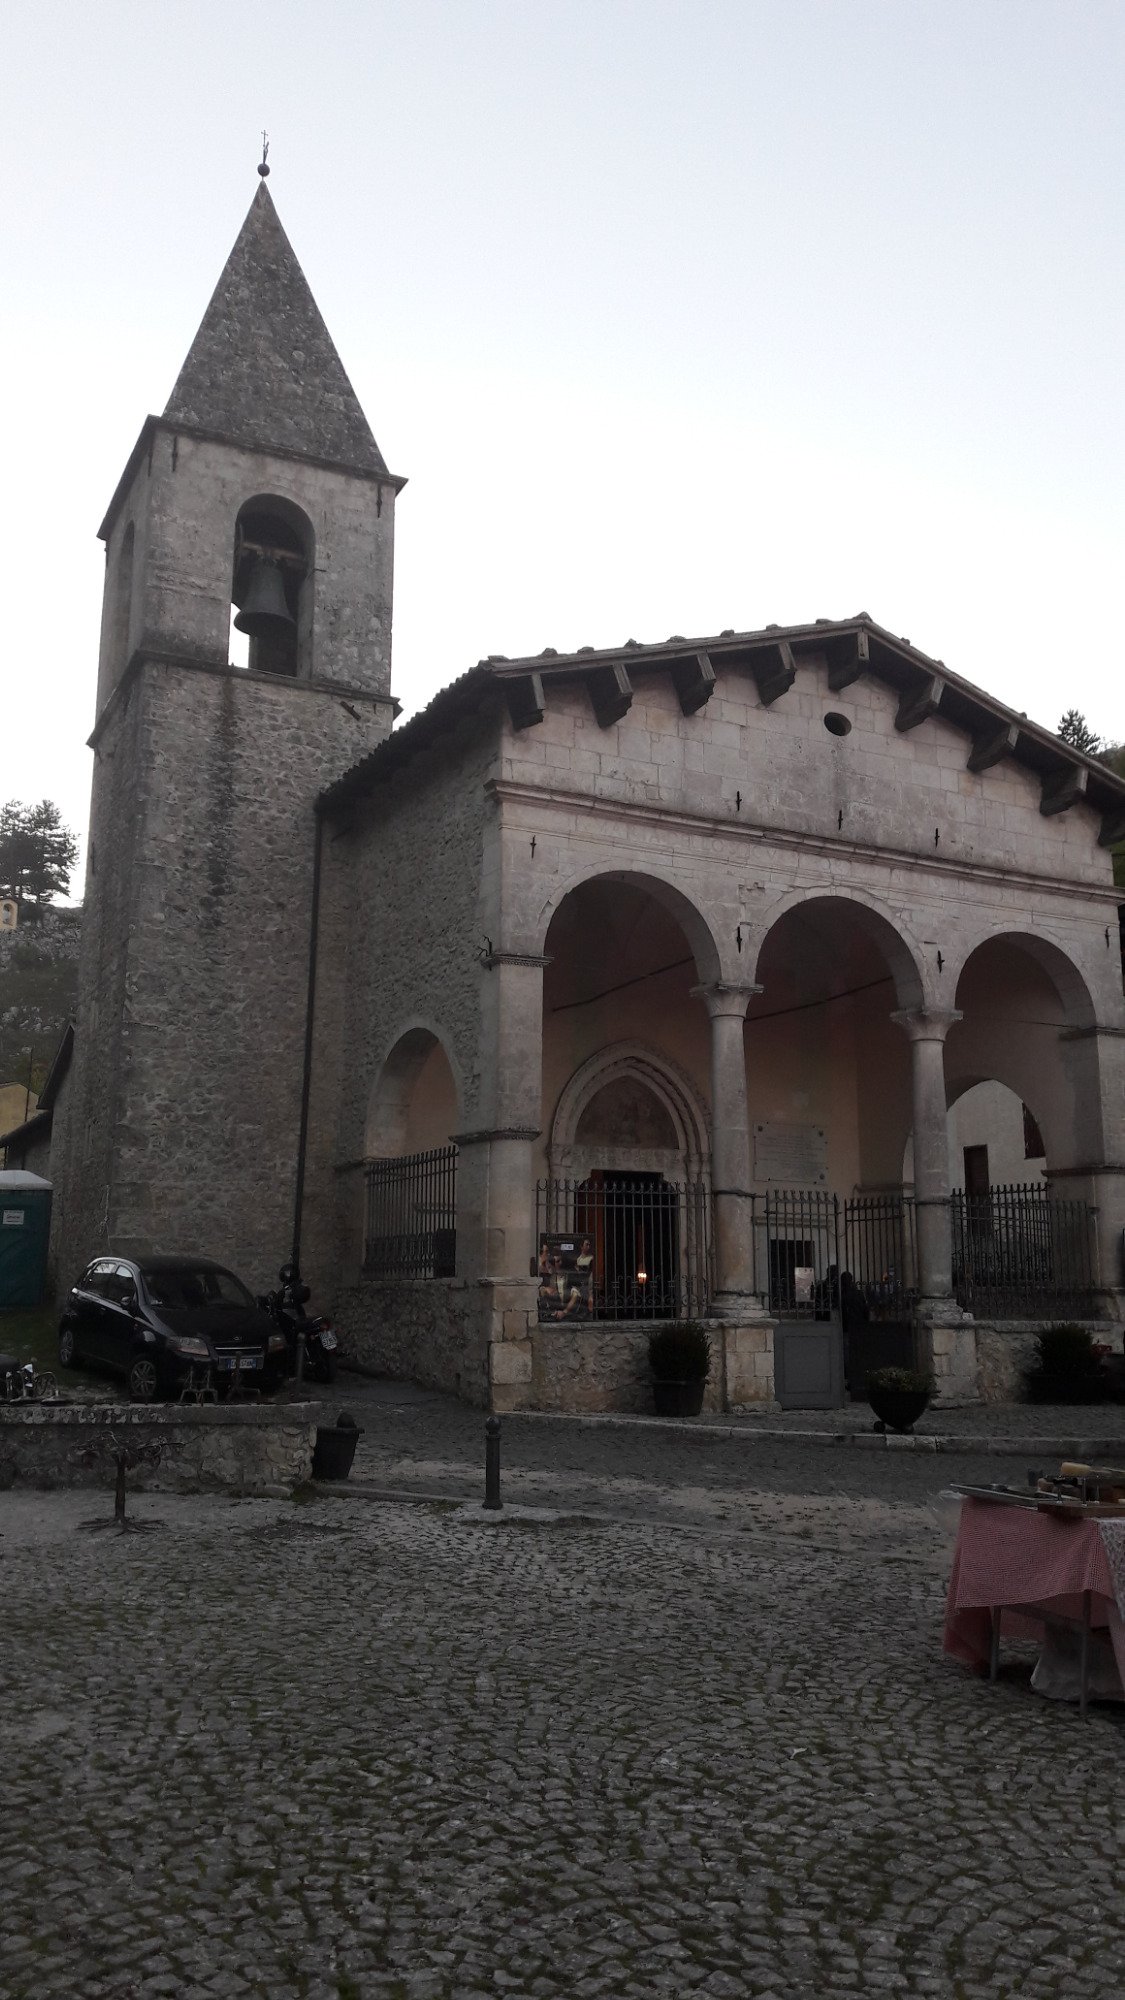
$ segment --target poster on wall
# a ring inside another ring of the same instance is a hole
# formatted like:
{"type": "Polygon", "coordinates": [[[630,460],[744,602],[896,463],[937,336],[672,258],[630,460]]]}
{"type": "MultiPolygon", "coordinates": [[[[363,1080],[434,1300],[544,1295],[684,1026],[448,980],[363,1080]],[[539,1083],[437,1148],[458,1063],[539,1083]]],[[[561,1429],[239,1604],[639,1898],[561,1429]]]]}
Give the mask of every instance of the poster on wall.
{"type": "Polygon", "coordinates": [[[542,1233],[539,1238],[538,1271],[538,1315],[540,1322],[586,1319],[593,1317],[593,1284],[594,1250],[592,1238],[574,1234],[542,1233]]]}

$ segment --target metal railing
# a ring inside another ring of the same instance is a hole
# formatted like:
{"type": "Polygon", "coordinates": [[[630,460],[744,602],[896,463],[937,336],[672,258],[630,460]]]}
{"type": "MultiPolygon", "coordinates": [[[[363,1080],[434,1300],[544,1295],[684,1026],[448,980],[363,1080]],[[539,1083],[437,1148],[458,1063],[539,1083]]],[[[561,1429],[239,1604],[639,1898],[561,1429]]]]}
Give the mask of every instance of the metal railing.
{"type": "Polygon", "coordinates": [[[538,1313],[541,1322],[612,1321],[701,1317],[710,1305],[710,1198],[703,1182],[671,1184],[658,1175],[592,1175],[584,1180],[542,1180],[536,1190],[536,1268],[539,1281],[538,1313]]]}
{"type": "Polygon", "coordinates": [[[1094,1211],[1086,1202],[1055,1199],[1047,1184],[1029,1183],[993,1187],[982,1197],[956,1192],[951,1197],[953,1291],[961,1307],[978,1317],[1017,1318],[1057,1315],[1089,1316],[1094,1312],[1097,1281],[1094,1211]]]}
{"type": "Polygon", "coordinates": [[[365,1168],[366,1215],[364,1271],[369,1276],[430,1278],[454,1276],[456,1257],[456,1178],[457,1146],[451,1145],[421,1153],[369,1162],[365,1168]]]}
{"type": "Polygon", "coordinates": [[[912,1200],[899,1194],[858,1195],[842,1202],[838,1196],[817,1190],[773,1189],[752,1198],[754,1244],[755,1288],[774,1312],[790,1319],[827,1319],[839,1315],[846,1321],[898,1320],[910,1315],[916,1293],[914,1207],[912,1200]]]}

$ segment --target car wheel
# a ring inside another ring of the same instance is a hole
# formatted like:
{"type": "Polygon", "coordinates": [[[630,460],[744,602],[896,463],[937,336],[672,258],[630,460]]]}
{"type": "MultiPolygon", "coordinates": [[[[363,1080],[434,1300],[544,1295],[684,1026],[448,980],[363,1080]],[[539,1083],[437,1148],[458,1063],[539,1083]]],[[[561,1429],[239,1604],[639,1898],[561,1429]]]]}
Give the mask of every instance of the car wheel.
{"type": "Polygon", "coordinates": [[[78,1354],[73,1327],[65,1322],[60,1328],[58,1339],[58,1354],[60,1365],[67,1368],[77,1367],[78,1363],[78,1354]]]}
{"type": "Polygon", "coordinates": [[[157,1397],[158,1383],[156,1364],[150,1356],[142,1353],[134,1358],[130,1366],[127,1380],[130,1398],[136,1402],[145,1403],[152,1402],[157,1397]]]}

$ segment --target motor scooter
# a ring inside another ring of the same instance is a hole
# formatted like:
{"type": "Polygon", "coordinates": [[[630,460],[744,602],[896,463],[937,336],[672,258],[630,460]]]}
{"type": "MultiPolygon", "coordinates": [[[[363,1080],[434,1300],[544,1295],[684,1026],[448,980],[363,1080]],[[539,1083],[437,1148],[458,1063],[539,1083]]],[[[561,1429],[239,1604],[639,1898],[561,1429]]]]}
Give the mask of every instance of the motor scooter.
{"type": "Polygon", "coordinates": [[[258,1303],[272,1318],[286,1340],[286,1374],[297,1376],[301,1343],[304,1349],[303,1374],[320,1383],[330,1383],[336,1375],[338,1341],[328,1317],[310,1315],[304,1310],[311,1295],[310,1289],[301,1279],[298,1267],[290,1262],[279,1270],[279,1289],[259,1297],[258,1303]]]}

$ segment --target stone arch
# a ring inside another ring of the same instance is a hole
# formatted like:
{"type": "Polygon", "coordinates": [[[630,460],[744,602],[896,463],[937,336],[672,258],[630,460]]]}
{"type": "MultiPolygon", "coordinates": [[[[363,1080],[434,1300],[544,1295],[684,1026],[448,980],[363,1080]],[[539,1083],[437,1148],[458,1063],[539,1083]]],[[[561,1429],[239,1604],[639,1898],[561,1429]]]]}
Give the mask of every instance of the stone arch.
{"type": "Polygon", "coordinates": [[[575,870],[541,908],[539,923],[539,939],[534,949],[547,952],[550,928],[556,914],[569,895],[589,883],[604,881],[626,884],[645,891],[674,918],[683,932],[694,957],[700,982],[710,983],[721,978],[721,959],[711,923],[698,906],[675,881],[649,870],[589,866],[575,870]]]}
{"type": "Polygon", "coordinates": [[[813,915],[818,909],[847,907],[854,915],[858,926],[884,954],[895,986],[897,1007],[906,1009],[939,1003],[940,997],[931,980],[922,948],[900,916],[863,889],[822,885],[791,890],[780,897],[764,913],[756,926],[747,956],[748,979],[756,979],[763,949],[774,931],[795,909],[813,915]]]}
{"type": "Polygon", "coordinates": [[[379,1064],[369,1096],[365,1128],[365,1156],[369,1159],[391,1158],[449,1143],[459,1124],[462,1093],[459,1068],[442,1032],[428,1023],[416,1022],[398,1033],[379,1064]]]}
{"type": "Polygon", "coordinates": [[[956,975],[956,1005],[961,1015],[947,1039],[946,1068],[948,1091],[960,1093],[966,1081],[994,1080],[1007,1086],[1030,1107],[1046,1144],[1047,1172],[1102,1155],[1102,1109],[1096,1040],[1082,1034],[1096,1019],[1094,999],[1084,974],[1064,947],[1044,935],[1014,930],[994,932],[978,939],[965,953],[956,975]]]}
{"type": "Polygon", "coordinates": [[[234,522],[231,596],[235,614],[232,619],[232,645],[235,632],[244,629],[238,624],[256,566],[264,562],[274,573],[292,623],[290,628],[280,624],[274,633],[250,636],[247,663],[252,670],[309,678],[313,670],[316,548],[315,530],[309,516],[291,499],[275,493],[258,493],[241,502],[234,522]]]}
{"type": "Polygon", "coordinates": [[[707,1110],[689,1077],[671,1059],[642,1042],[619,1042],[600,1049],[577,1068],[560,1093],[549,1128],[548,1159],[550,1176],[565,1179],[598,1167],[630,1166],[662,1172],[670,1179],[700,1179],[709,1175],[709,1127],[707,1110]],[[638,1151],[580,1143],[579,1130],[584,1116],[602,1092],[625,1081],[635,1084],[649,1095],[666,1121],[672,1144],[638,1151]]]}
{"type": "Polygon", "coordinates": [[[1005,930],[986,934],[967,947],[955,969],[955,992],[959,995],[965,974],[978,954],[989,948],[998,947],[1021,953],[1035,964],[1054,988],[1064,1013],[1066,1027],[1085,1027],[1093,1025],[1096,1019],[1096,1010],[1090,987],[1084,974],[1066,949],[1041,931],[1005,930]]]}

